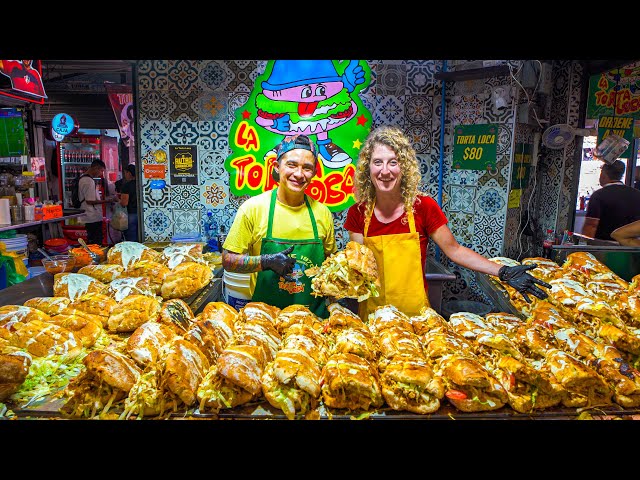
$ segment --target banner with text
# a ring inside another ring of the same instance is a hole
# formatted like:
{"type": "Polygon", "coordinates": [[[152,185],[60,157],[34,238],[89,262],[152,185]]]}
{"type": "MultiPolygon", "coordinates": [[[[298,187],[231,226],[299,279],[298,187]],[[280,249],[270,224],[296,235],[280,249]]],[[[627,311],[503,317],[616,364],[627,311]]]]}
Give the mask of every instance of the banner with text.
{"type": "Polygon", "coordinates": [[[170,181],[172,186],[183,185],[198,185],[198,174],[197,149],[197,145],[169,145],[170,169],[170,181]]]}
{"type": "Polygon", "coordinates": [[[615,134],[629,141],[630,143],[628,148],[621,154],[617,157],[627,159],[631,156],[633,148],[634,130],[634,118],[630,116],[601,116],[598,121],[597,146],[607,137],[611,134],[615,134]]]}
{"type": "Polygon", "coordinates": [[[134,131],[134,127],[135,119],[133,103],[133,95],[131,86],[126,84],[119,84],[105,83],[105,88],[119,128],[121,139],[127,147],[133,146],[135,142],[134,131]]]}

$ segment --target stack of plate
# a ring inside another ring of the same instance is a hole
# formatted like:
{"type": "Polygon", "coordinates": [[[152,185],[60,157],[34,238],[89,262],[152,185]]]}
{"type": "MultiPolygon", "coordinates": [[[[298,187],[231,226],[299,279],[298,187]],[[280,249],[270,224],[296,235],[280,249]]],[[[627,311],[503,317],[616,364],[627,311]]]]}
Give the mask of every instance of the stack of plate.
{"type": "Polygon", "coordinates": [[[26,234],[17,234],[14,238],[10,238],[0,239],[6,246],[7,251],[11,251],[16,252],[22,254],[26,253],[28,246],[28,238],[26,234]]]}

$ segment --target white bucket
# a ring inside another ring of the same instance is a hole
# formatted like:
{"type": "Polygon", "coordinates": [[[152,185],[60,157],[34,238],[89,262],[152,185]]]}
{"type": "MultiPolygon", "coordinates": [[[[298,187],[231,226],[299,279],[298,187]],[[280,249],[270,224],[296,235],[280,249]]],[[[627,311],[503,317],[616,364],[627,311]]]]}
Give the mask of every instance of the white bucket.
{"type": "Polygon", "coordinates": [[[250,289],[249,285],[251,273],[239,273],[224,271],[223,276],[223,294],[225,303],[226,303],[238,310],[239,310],[251,301],[250,289]]]}

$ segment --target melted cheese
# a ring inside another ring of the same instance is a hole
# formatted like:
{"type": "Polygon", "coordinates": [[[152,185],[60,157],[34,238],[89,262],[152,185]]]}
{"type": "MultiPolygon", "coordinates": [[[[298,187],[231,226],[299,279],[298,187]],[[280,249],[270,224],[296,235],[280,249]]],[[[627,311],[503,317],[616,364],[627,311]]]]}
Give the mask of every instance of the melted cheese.
{"type": "Polygon", "coordinates": [[[125,278],[119,278],[112,281],[109,285],[110,290],[114,291],[114,299],[118,302],[131,295],[136,293],[143,295],[148,295],[148,292],[138,287],[137,284],[139,281],[144,279],[144,277],[129,277],[125,278]]]}
{"type": "Polygon", "coordinates": [[[87,292],[91,284],[96,282],[96,280],[88,275],[71,273],[58,278],[59,284],[66,284],[68,288],[68,295],[69,299],[74,300],[78,298],[87,292]]]}
{"type": "Polygon", "coordinates": [[[123,267],[126,268],[130,265],[141,259],[143,252],[149,248],[142,244],[135,242],[124,241],[116,244],[113,248],[115,252],[121,252],[121,262],[123,267]]]}

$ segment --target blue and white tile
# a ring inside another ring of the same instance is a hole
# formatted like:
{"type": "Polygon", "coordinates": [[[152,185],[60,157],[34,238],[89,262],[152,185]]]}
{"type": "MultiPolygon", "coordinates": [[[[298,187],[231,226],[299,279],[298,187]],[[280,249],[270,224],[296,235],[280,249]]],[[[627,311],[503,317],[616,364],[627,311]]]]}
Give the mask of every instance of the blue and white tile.
{"type": "Polygon", "coordinates": [[[386,62],[378,65],[377,72],[377,80],[376,91],[377,95],[389,96],[404,96],[406,92],[407,78],[407,64],[400,62],[393,64],[386,62]]]}
{"type": "Polygon", "coordinates": [[[254,83],[252,77],[254,77],[253,72],[256,68],[257,64],[255,60],[235,60],[228,63],[229,69],[231,73],[227,88],[231,91],[251,92],[254,87],[254,83]]]}
{"type": "Polygon", "coordinates": [[[182,92],[179,96],[176,91],[170,91],[170,97],[175,104],[175,108],[169,116],[172,122],[177,122],[183,120],[189,122],[195,122],[198,118],[198,112],[194,108],[197,103],[201,90],[194,88],[187,92],[182,92]]]}
{"type": "Polygon", "coordinates": [[[448,217],[449,222],[448,225],[454,236],[460,244],[469,248],[473,248],[474,228],[474,217],[472,213],[467,213],[460,211],[456,212],[449,212],[448,217]]]}
{"type": "Polygon", "coordinates": [[[213,90],[224,90],[227,88],[232,75],[226,61],[218,61],[214,60],[212,61],[203,61],[198,72],[200,83],[204,89],[213,90]]]}
{"type": "MultiPolygon", "coordinates": [[[[171,192],[172,186],[168,184],[163,189],[151,189],[150,185],[151,179],[144,179],[143,186],[143,204],[145,209],[150,208],[168,208],[172,207],[171,198],[171,192]]],[[[169,174],[167,173],[167,179],[169,174]]]]}
{"type": "Polygon", "coordinates": [[[238,109],[246,110],[250,112],[255,112],[255,105],[247,105],[250,95],[245,92],[228,92],[228,108],[229,122],[232,123],[235,121],[235,117],[238,109]]]}
{"type": "Polygon", "coordinates": [[[406,119],[409,124],[416,124],[430,130],[431,120],[433,110],[432,97],[424,95],[406,95],[404,103],[405,115],[406,119]]]}
{"type": "Polygon", "coordinates": [[[482,102],[477,95],[455,95],[453,101],[453,117],[455,125],[466,125],[483,123],[483,106],[482,102]]]}
{"type": "Polygon", "coordinates": [[[200,187],[200,200],[207,209],[223,209],[229,202],[230,196],[228,182],[224,182],[217,179],[207,179],[200,187]]]}
{"type": "Polygon", "coordinates": [[[180,97],[193,94],[202,88],[199,83],[199,68],[202,61],[194,60],[169,60],[168,75],[169,82],[168,89],[176,94],[180,97]]]}
{"type": "Polygon", "coordinates": [[[452,184],[467,186],[477,186],[479,178],[483,172],[478,170],[460,169],[452,169],[450,174],[449,181],[452,184]]]}
{"type": "Polygon", "coordinates": [[[404,97],[388,96],[378,96],[376,98],[377,103],[374,115],[376,119],[376,125],[395,125],[401,128],[404,128],[405,117],[404,112],[404,97]]]}
{"type": "Polygon", "coordinates": [[[193,233],[201,233],[200,227],[201,223],[200,218],[201,212],[199,208],[195,209],[173,209],[173,235],[185,235],[193,233]]]}
{"type": "Polygon", "coordinates": [[[206,149],[198,148],[199,168],[199,175],[201,184],[208,179],[217,179],[217,180],[229,182],[229,176],[224,167],[224,163],[226,156],[224,153],[215,149],[206,149]]]}
{"type": "Polygon", "coordinates": [[[226,92],[222,90],[209,90],[207,89],[202,91],[200,95],[197,99],[193,108],[197,113],[199,121],[227,121],[229,113],[228,108],[228,96],[226,92]]]}
{"type": "Polygon", "coordinates": [[[141,139],[143,143],[153,150],[163,147],[169,140],[172,127],[172,123],[165,120],[158,121],[158,120],[144,121],[141,126],[141,139]]]}
{"type": "Polygon", "coordinates": [[[181,121],[172,123],[172,126],[170,132],[170,141],[172,144],[183,145],[195,145],[200,135],[198,129],[197,122],[181,121]]]}
{"type": "Polygon", "coordinates": [[[137,62],[138,84],[140,90],[149,90],[166,92],[168,89],[168,61],[164,60],[145,60],[137,62]]]}
{"type": "Polygon", "coordinates": [[[417,154],[428,154],[431,150],[431,130],[427,126],[419,125],[407,125],[405,132],[417,154]]]}
{"type": "Polygon", "coordinates": [[[411,94],[424,95],[431,97],[435,94],[436,88],[436,81],[434,77],[437,70],[437,66],[436,63],[440,63],[440,61],[428,60],[407,60],[407,92],[411,94]]]}
{"type": "Polygon", "coordinates": [[[463,212],[473,214],[475,209],[474,202],[476,192],[476,187],[472,186],[466,186],[450,184],[449,187],[450,198],[449,196],[448,210],[451,212],[463,212]]]}
{"type": "Polygon", "coordinates": [[[492,179],[482,186],[478,188],[476,200],[476,212],[481,212],[486,215],[490,216],[494,216],[502,211],[506,211],[506,194],[503,188],[499,185],[497,181],[492,179]]]}
{"type": "Polygon", "coordinates": [[[502,245],[504,236],[504,223],[505,215],[494,216],[480,215],[476,214],[474,217],[474,228],[473,249],[478,253],[488,258],[499,256],[502,249],[502,245]]]}
{"type": "Polygon", "coordinates": [[[169,241],[173,235],[173,217],[171,209],[157,208],[149,208],[145,210],[144,221],[144,226],[145,238],[151,241],[169,241]]]}
{"type": "Polygon", "coordinates": [[[202,201],[200,186],[196,185],[171,185],[170,189],[171,191],[171,203],[174,208],[190,209],[199,208],[202,201]]]}
{"type": "Polygon", "coordinates": [[[140,90],[140,109],[144,114],[145,121],[151,121],[155,120],[160,121],[169,121],[172,113],[175,110],[176,106],[170,95],[166,92],[155,90],[140,90]]]}

